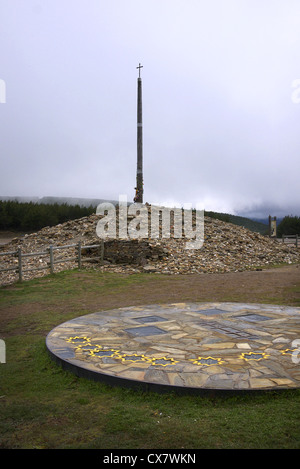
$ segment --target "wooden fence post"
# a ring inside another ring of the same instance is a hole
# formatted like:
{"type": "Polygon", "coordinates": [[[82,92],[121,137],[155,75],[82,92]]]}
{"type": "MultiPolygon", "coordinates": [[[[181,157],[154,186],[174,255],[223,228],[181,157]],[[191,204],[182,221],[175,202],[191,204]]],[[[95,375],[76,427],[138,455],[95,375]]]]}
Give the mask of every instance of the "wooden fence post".
{"type": "Polygon", "coordinates": [[[104,242],[105,241],[101,240],[100,247],[100,262],[101,266],[103,264],[104,254],[104,242]]]}
{"type": "Polygon", "coordinates": [[[19,281],[22,282],[22,253],[21,248],[18,248],[18,269],[19,277],[19,281]]]}
{"type": "Polygon", "coordinates": [[[81,241],[79,241],[78,244],[78,268],[81,269],[81,241]]]}
{"type": "Polygon", "coordinates": [[[50,258],[50,273],[53,274],[54,272],[54,264],[53,251],[53,247],[51,244],[49,248],[50,258]]]}
{"type": "MultiPolygon", "coordinates": [[[[47,265],[42,267],[26,268],[26,263],[25,265],[24,272],[36,270],[41,270],[50,268],[50,273],[54,275],[54,264],[64,262],[77,260],[78,264],[78,268],[81,269],[83,260],[94,261],[94,259],[100,259],[100,264],[103,265],[104,259],[105,242],[101,240],[100,244],[97,244],[89,246],[82,246],[82,242],[80,240],[78,244],[73,244],[59,247],[51,245],[42,252],[26,253],[22,254],[22,251],[20,247],[15,251],[5,253],[1,252],[0,256],[5,255],[12,255],[18,258],[18,266],[10,267],[4,269],[0,268],[0,272],[5,271],[11,271],[18,272],[20,282],[24,281],[23,280],[23,267],[22,258],[32,256],[30,257],[35,257],[41,255],[46,255],[49,251],[50,261],[45,264],[47,265]],[[65,249],[78,246],[78,253],[77,257],[74,257],[65,259],[60,257],[54,261],[54,250],[59,249],[65,249]],[[96,247],[99,255],[94,258],[87,258],[82,259],[82,249],[91,249],[96,247]]],[[[298,242],[298,238],[296,238],[296,242],[298,242]]]]}

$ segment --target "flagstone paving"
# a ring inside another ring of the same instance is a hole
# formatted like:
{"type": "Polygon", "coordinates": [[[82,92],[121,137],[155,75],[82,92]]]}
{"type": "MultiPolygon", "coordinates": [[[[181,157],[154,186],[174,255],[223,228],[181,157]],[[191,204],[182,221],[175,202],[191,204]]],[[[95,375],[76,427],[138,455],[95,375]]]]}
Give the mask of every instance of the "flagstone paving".
{"type": "Polygon", "coordinates": [[[53,329],[47,336],[46,345],[53,359],[65,368],[80,376],[102,381],[112,385],[136,387],[156,391],[200,392],[209,391],[241,391],[293,389],[300,387],[300,308],[269,305],[232,303],[176,303],[161,305],[157,304],[142,306],[127,307],[85,315],[66,322],[53,329]]]}

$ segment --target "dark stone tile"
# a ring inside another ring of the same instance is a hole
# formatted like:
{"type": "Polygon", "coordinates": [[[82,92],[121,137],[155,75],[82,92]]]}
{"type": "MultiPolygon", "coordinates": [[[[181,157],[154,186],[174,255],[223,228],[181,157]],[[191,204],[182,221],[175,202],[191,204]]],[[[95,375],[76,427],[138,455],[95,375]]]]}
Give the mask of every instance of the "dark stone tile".
{"type": "Polygon", "coordinates": [[[144,326],[146,327],[141,327],[131,328],[125,329],[126,332],[135,336],[142,336],[155,335],[164,334],[167,332],[155,326],[144,326]]]}
{"type": "Polygon", "coordinates": [[[235,315],[234,319],[239,319],[251,322],[264,321],[268,320],[272,320],[272,318],[264,316],[257,314],[244,314],[246,315],[236,316],[235,315]]]}
{"type": "Polygon", "coordinates": [[[191,312],[194,312],[208,316],[220,314],[228,314],[228,311],[226,311],[219,309],[209,309],[205,310],[195,310],[191,312]]]}
{"type": "Polygon", "coordinates": [[[65,359],[74,358],[75,356],[75,354],[73,350],[60,350],[58,355],[59,355],[60,358],[65,359]]]}
{"type": "Polygon", "coordinates": [[[136,321],[142,323],[149,323],[156,322],[167,321],[167,319],[157,316],[144,316],[146,317],[132,318],[136,321]]]}
{"type": "Polygon", "coordinates": [[[93,356],[102,357],[111,357],[117,352],[114,350],[98,350],[93,352],[93,356]]]}

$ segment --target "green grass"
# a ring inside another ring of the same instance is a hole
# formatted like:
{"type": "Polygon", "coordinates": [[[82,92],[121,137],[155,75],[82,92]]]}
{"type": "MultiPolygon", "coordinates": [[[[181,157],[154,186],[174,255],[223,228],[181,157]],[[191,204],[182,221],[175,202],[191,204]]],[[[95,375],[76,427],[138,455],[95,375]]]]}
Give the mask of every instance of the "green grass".
{"type": "MultiPolygon", "coordinates": [[[[87,294],[99,293],[103,292],[108,293],[113,293],[116,288],[120,290],[136,283],[141,284],[148,281],[150,276],[137,274],[131,275],[107,275],[103,273],[95,271],[85,271],[81,272],[77,269],[61,272],[41,278],[16,284],[11,287],[1,289],[0,304],[25,304],[23,303],[41,302],[48,305],[52,300],[55,305],[68,296],[70,300],[76,300],[83,292],[87,294]]],[[[154,274],[151,278],[160,278],[162,277],[154,274]]]]}
{"type": "Polygon", "coordinates": [[[295,298],[294,301],[294,306],[300,306],[300,287],[299,285],[295,285],[295,286],[289,288],[289,292],[292,293],[295,298]]]}
{"type": "MultiPolygon", "coordinates": [[[[6,321],[1,334],[5,339],[7,353],[6,364],[0,364],[0,448],[129,449],[152,448],[163,449],[241,448],[300,449],[300,391],[254,395],[240,395],[229,397],[178,396],[172,393],[163,395],[116,388],[77,377],[63,370],[50,359],[45,346],[45,334],[56,325],[72,317],[91,312],[87,299],[96,296],[103,301],[111,295],[121,299],[128,289],[142,287],[149,290],[150,299],[152,288],[164,281],[167,289],[169,279],[158,276],[140,275],[125,276],[87,271],[81,272],[73,271],[18,284],[12,287],[0,289],[0,304],[2,317],[12,308],[23,312],[6,321]],[[86,309],[81,308],[85,301],[86,309]]],[[[242,293],[236,300],[243,301],[242,293]]]]}

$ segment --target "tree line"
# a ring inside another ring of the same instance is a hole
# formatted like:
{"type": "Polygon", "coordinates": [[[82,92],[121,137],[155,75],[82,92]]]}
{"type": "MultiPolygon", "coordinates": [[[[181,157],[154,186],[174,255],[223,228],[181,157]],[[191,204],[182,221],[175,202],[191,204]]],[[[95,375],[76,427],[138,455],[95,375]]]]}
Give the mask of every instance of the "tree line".
{"type": "MultiPolygon", "coordinates": [[[[88,207],[77,205],[70,205],[66,203],[42,204],[44,203],[9,201],[0,201],[0,230],[25,231],[33,231],[38,230],[46,226],[53,226],[72,220],[88,216],[96,212],[96,207],[92,205],[88,207]]],[[[288,235],[300,234],[300,217],[296,216],[287,216],[282,219],[277,228],[277,236],[281,238],[283,234],[288,235]]],[[[237,217],[226,214],[205,211],[205,215],[213,218],[217,218],[223,221],[238,224],[245,224],[245,218],[241,219],[243,223],[240,222],[239,217],[237,217]]],[[[249,226],[245,226],[254,231],[256,231],[255,227],[249,226]]]]}
{"type": "Polygon", "coordinates": [[[300,217],[296,216],[287,216],[283,218],[283,219],[279,224],[277,228],[277,235],[278,237],[282,237],[282,235],[296,235],[296,234],[300,235],[300,217]]]}
{"type": "Polygon", "coordinates": [[[46,226],[54,226],[70,220],[74,220],[95,213],[95,207],[82,207],[78,205],[69,205],[65,203],[61,204],[46,204],[30,202],[6,201],[0,201],[0,230],[27,231],[33,231],[38,230],[46,226]]]}

